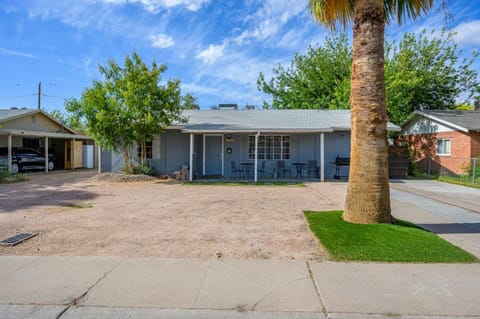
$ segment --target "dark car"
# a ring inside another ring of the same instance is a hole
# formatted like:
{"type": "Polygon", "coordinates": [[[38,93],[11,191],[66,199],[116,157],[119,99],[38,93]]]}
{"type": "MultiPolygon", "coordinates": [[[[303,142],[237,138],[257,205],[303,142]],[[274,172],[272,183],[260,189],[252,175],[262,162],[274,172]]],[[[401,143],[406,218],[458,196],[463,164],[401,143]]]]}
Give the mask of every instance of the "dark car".
{"type": "MultiPolygon", "coordinates": [[[[26,148],[17,148],[12,151],[12,172],[16,173],[20,171],[40,169],[45,169],[45,154],[42,153],[34,149],[26,148]]],[[[48,158],[48,171],[53,170],[55,166],[55,159],[53,155],[49,153],[48,158]]],[[[0,166],[6,167],[8,162],[8,155],[4,153],[0,154],[0,166]]]]}

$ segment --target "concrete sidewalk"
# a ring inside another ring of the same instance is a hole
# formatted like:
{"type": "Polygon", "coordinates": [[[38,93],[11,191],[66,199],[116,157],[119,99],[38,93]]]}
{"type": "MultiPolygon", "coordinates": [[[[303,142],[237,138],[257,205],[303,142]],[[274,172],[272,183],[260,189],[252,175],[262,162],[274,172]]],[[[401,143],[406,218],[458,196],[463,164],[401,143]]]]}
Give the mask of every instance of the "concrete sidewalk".
{"type": "Polygon", "coordinates": [[[26,257],[4,256],[0,258],[0,318],[128,318],[132,317],[157,318],[324,318],[356,318],[401,316],[407,318],[432,317],[472,317],[480,315],[480,264],[380,264],[290,261],[202,260],[146,258],[70,257],[26,257]]]}

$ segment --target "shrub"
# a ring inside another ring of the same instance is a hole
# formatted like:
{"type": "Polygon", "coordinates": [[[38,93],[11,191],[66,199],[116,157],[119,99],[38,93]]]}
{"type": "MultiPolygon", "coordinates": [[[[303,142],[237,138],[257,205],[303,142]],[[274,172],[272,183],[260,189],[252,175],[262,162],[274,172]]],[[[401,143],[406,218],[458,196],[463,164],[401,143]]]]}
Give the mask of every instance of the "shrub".
{"type": "Polygon", "coordinates": [[[140,164],[138,165],[133,167],[133,174],[137,175],[139,174],[152,176],[155,175],[155,170],[147,164],[140,164]]]}

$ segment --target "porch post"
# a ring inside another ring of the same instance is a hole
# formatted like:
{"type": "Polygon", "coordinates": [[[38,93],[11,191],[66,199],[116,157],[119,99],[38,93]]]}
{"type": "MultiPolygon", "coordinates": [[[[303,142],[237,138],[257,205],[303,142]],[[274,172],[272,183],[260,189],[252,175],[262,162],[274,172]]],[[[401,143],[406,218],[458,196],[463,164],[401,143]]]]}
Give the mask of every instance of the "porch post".
{"type": "Polygon", "coordinates": [[[44,149],[45,155],[45,172],[49,173],[48,172],[48,164],[49,160],[48,153],[48,143],[49,141],[48,136],[45,136],[45,151],[44,149]]]}
{"type": "Polygon", "coordinates": [[[254,162],[254,180],[255,184],[257,182],[258,174],[257,170],[258,164],[258,140],[260,133],[261,132],[257,132],[257,134],[255,134],[255,153],[254,162]]]}
{"type": "Polygon", "coordinates": [[[75,138],[73,138],[72,146],[71,150],[72,154],[72,170],[75,170],[75,138]]]}
{"type": "Polygon", "coordinates": [[[12,135],[10,134],[8,134],[8,168],[8,172],[11,173],[12,173],[12,135]]]}
{"type": "Polygon", "coordinates": [[[325,169],[325,165],[324,156],[325,155],[324,148],[324,133],[321,133],[320,138],[320,178],[321,182],[324,182],[325,169]]]}
{"type": "Polygon", "coordinates": [[[98,173],[99,173],[103,172],[101,170],[101,147],[99,143],[98,148],[98,173]]]}
{"type": "Polygon", "coordinates": [[[189,169],[189,180],[190,182],[193,181],[193,160],[194,142],[194,135],[192,132],[190,135],[190,152],[189,169]]]}

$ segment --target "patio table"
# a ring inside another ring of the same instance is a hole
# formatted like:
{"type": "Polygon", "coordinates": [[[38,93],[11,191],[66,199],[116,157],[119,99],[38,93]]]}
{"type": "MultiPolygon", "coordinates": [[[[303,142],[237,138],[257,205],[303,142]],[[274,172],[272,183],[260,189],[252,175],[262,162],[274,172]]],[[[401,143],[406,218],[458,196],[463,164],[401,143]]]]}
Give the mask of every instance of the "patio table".
{"type": "Polygon", "coordinates": [[[240,165],[244,173],[245,178],[248,178],[248,176],[253,175],[253,171],[254,163],[248,162],[242,162],[244,163],[240,163],[240,165]]]}
{"type": "Polygon", "coordinates": [[[308,164],[307,163],[301,162],[290,163],[296,167],[296,176],[294,177],[299,178],[297,177],[303,178],[302,172],[303,168],[304,167],[308,164]]]}

